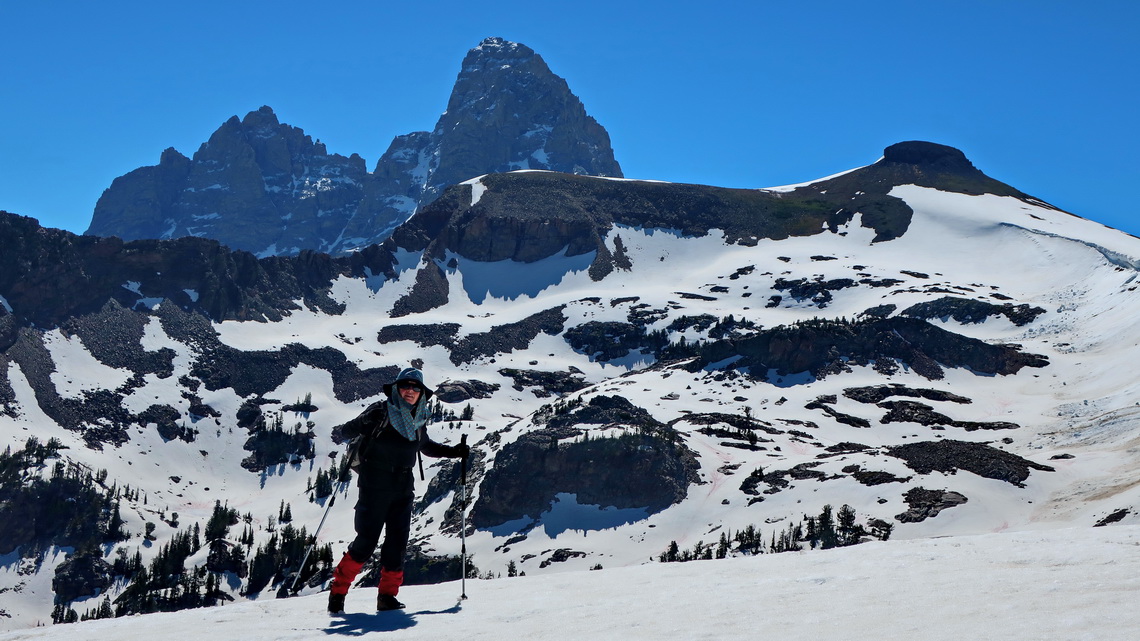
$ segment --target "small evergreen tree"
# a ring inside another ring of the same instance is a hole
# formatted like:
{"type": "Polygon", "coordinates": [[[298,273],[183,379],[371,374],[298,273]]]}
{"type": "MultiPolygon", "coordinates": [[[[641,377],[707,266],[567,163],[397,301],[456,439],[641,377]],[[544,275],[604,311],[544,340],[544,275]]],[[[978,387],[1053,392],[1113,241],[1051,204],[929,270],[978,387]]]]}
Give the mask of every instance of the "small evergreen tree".
{"type": "Polygon", "coordinates": [[[820,544],[821,549],[828,549],[838,546],[838,537],[836,531],[831,505],[825,505],[821,511],[817,522],[820,544]]]}

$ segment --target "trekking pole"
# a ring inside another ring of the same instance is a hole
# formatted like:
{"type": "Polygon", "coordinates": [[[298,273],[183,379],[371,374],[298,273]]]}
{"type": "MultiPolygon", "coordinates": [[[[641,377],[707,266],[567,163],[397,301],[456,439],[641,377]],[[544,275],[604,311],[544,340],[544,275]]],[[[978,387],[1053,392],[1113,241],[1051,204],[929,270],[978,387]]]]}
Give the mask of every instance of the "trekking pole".
{"type": "MultiPolygon", "coordinates": [[[[461,459],[461,543],[461,600],[468,599],[465,590],[466,566],[466,558],[467,554],[466,545],[466,516],[467,498],[466,494],[467,472],[467,456],[461,459]]],[[[461,444],[466,444],[466,433],[461,436],[461,444]]]]}
{"type": "Polygon", "coordinates": [[[297,584],[306,565],[308,559],[313,550],[316,546],[319,534],[332,507],[335,503],[337,494],[342,490],[348,481],[349,471],[349,465],[355,453],[355,448],[350,450],[347,456],[343,467],[337,479],[337,485],[331,495],[317,529],[314,533],[312,542],[307,549],[296,575],[289,589],[289,594],[295,596],[297,593],[297,584]]]}

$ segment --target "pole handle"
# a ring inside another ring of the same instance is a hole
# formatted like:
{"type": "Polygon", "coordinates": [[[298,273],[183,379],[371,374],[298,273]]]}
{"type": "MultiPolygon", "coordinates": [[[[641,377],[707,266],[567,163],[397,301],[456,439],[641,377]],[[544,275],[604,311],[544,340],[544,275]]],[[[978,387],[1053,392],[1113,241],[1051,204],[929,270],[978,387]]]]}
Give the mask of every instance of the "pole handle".
{"type": "MultiPolygon", "coordinates": [[[[466,485],[467,471],[467,455],[461,459],[460,463],[461,467],[461,475],[464,486],[466,485]]],[[[466,445],[467,434],[465,432],[461,437],[460,443],[463,445],[466,445]]]]}

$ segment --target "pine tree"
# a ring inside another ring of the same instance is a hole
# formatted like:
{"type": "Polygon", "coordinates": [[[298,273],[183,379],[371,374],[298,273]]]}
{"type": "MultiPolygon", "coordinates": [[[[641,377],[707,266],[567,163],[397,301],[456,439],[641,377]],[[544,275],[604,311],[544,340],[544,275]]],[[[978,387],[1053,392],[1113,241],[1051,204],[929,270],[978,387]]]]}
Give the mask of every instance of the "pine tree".
{"type": "Polygon", "coordinates": [[[729,537],[726,532],[722,531],[720,535],[716,552],[716,559],[722,559],[726,558],[730,549],[729,537]]]}
{"type": "Polygon", "coordinates": [[[832,513],[832,507],[825,504],[818,518],[818,528],[820,543],[820,548],[825,549],[834,548],[839,544],[832,513]]]}
{"type": "Polygon", "coordinates": [[[854,510],[850,505],[844,504],[837,513],[837,541],[839,546],[848,546],[858,544],[865,531],[861,526],[856,524],[856,514],[854,510]]]}
{"type": "Polygon", "coordinates": [[[805,539],[809,542],[810,549],[815,549],[819,546],[820,538],[816,519],[813,515],[806,518],[806,535],[805,539]]]}
{"type": "Polygon", "coordinates": [[[106,530],[105,540],[114,542],[124,540],[130,537],[123,529],[124,522],[121,517],[119,500],[116,500],[111,511],[106,530]]]}

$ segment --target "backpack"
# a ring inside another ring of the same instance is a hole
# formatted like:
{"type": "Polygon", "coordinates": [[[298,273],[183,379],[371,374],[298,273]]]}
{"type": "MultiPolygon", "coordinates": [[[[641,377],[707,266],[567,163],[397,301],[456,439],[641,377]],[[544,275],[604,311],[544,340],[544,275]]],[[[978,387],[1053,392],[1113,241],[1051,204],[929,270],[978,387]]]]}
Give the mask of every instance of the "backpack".
{"type": "MultiPolygon", "coordinates": [[[[363,462],[363,452],[367,450],[373,436],[391,423],[386,414],[383,423],[378,427],[375,426],[366,433],[359,434],[348,441],[348,449],[349,455],[343,481],[347,479],[347,472],[350,470],[359,475],[363,462]]],[[[422,463],[422,459],[417,451],[417,459],[419,463],[421,480],[423,480],[424,475],[422,463]]]]}
{"type": "MultiPolygon", "coordinates": [[[[348,441],[348,455],[347,466],[342,475],[346,479],[349,470],[358,474],[363,462],[363,453],[368,447],[374,433],[382,430],[387,421],[387,417],[385,412],[384,423],[377,428],[374,424],[370,429],[355,436],[348,441]]],[[[367,409],[365,413],[371,413],[380,404],[375,404],[367,409]]]]}
{"type": "Polygon", "coordinates": [[[365,441],[366,439],[364,435],[358,435],[350,440],[348,444],[349,457],[347,463],[348,469],[355,473],[359,473],[362,462],[361,452],[366,445],[365,441]]]}

